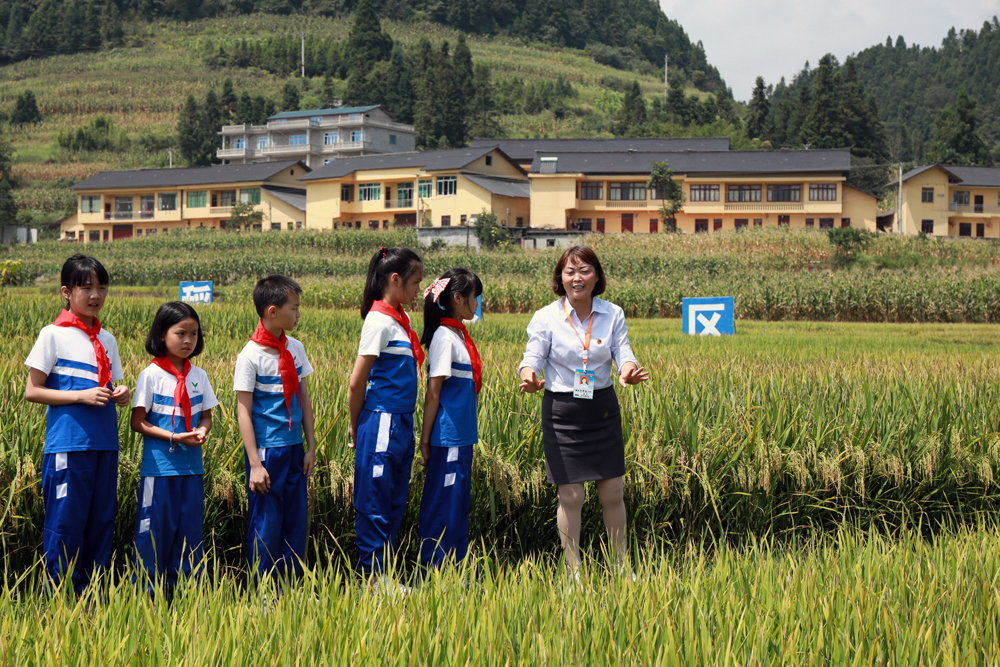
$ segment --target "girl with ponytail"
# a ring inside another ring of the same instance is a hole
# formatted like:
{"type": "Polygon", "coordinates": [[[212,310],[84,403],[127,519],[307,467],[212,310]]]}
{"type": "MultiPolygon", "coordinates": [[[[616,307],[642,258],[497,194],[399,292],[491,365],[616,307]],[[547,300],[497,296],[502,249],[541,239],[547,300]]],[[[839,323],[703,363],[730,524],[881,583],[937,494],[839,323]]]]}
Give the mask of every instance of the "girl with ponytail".
{"type": "Polygon", "coordinates": [[[421,464],[427,468],[419,518],[420,559],[425,567],[438,567],[446,560],[461,561],[467,555],[471,493],[471,475],[473,447],[478,441],[477,412],[477,396],[482,386],[482,363],[478,352],[462,320],[473,320],[483,287],[479,278],[468,269],[456,268],[447,271],[424,291],[424,327],[421,343],[428,348],[428,378],[421,438],[421,464]]]}

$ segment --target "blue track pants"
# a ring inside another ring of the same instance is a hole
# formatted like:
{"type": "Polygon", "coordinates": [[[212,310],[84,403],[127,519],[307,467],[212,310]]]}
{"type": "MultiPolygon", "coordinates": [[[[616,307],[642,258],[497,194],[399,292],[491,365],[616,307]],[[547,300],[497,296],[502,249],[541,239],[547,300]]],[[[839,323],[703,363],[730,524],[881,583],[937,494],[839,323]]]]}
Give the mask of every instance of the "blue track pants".
{"type": "Polygon", "coordinates": [[[471,479],[473,452],[473,446],[457,447],[432,447],[430,460],[427,466],[419,519],[420,559],[425,566],[438,566],[446,560],[453,559],[457,561],[463,560],[468,551],[469,517],[471,506],[471,479]]]}
{"type": "Polygon", "coordinates": [[[145,477],[140,479],[135,539],[136,568],[143,580],[142,585],[148,592],[152,592],[152,582],[162,577],[164,582],[170,589],[176,586],[179,575],[190,576],[203,558],[203,521],[204,487],[202,474],[173,476],[145,477]]]}
{"type": "MultiPolygon", "coordinates": [[[[258,449],[258,454],[270,478],[270,488],[268,493],[249,492],[249,509],[247,547],[248,559],[251,565],[257,564],[256,572],[258,576],[271,571],[278,576],[296,578],[302,575],[302,564],[305,560],[308,530],[308,505],[307,478],[303,473],[304,450],[302,444],[258,449]]],[[[248,482],[250,477],[250,465],[245,455],[246,475],[248,482]]]]}

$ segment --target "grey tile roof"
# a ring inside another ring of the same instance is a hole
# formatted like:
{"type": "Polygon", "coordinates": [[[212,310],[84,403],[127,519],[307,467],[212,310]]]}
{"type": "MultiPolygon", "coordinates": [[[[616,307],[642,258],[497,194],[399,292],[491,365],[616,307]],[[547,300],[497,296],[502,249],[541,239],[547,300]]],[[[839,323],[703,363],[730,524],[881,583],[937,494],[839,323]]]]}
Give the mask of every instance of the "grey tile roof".
{"type": "Polygon", "coordinates": [[[541,158],[558,157],[556,173],[631,174],[649,174],[653,162],[667,162],[673,171],[680,174],[781,173],[822,172],[848,172],[851,166],[849,149],[791,150],[647,152],[605,152],[581,153],[539,152],[531,165],[531,173],[540,173],[541,158]]]}
{"type": "Polygon", "coordinates": [[[306,193],[305,189],[299,188],[292,188],[268,185],[264,184],[261,188],[282,201],[301,211],[306,211],[306,193]]]}
{"type": "Polygon", "coordinates": [[[496,149],[492,146],[487,147],[453,149],[445,150],[387,154],[347,158],[338,158],[299,179],[305,181],[340,178],[357,171],[406,168],[433,171],[461,169],[476,160],[496,149]]]}
{"type": "Polygon", "coordinates": [[[343,107],[297,111],[289,111],[283,112],[270,116],[267,120],[274,120],[300,118],[305,118],[317,116],[332,116],[356,113],[364,113],[379,108],[380,105],[370,105],[372,106],[350,107],[343,107]]]}
{"type": "Polygon", "coordinates": [[[480,175],[462,172],[462,175],[472,182],[482,187],[493,194],[502,196],[528,198],[530,197],[530,183],[526,181],[488,177],[480,175]]]}
{"type": "MultiPolygon", "coordinates": [[[[947,167],[935,164],[930,164],[917,167],[906,172],[902,176],[903,183],[904,182],[933,168],[938,167],[950,175],[954,175],[950,172],[951,167],[947,167]]],[[[888,183],[885,187],[890,187],[898,184],[900,179],[897,177],[888,183]]]]}
{"type": "Polygon", "coordinates": [[[308,172],[310,168],[295,160],[239,165],[218,165],[206,167],[167,169],[147,169],[123,171],[103,171],[71,187],[72,190],[94,190],[128,188],[197,186],[218,183],[229,183],[263,181],[292,166],[300,165],[304,172],[308,172]]]}
{"type": "Polygon", "coordinates": [[[973,187],[986,187],[995,188],[1000,187],[1000,168],[994,167],[950,166],[945,167],[941,167],[961,181],[961,185],[973,187]]]}
{"type": "Polygon", "coordinates": [[[665,138],[594,138],[572,139],[509,139],[477,138],[472,141],[472,147],[497,146],[514,160],[523,161],[534,159],[536,151],[583,152],[600,152],[633,150],[671,152],[688,150],[697,151],[728,151],[730,147],[730,137],[689,138],[667,137],[665,138]]]}

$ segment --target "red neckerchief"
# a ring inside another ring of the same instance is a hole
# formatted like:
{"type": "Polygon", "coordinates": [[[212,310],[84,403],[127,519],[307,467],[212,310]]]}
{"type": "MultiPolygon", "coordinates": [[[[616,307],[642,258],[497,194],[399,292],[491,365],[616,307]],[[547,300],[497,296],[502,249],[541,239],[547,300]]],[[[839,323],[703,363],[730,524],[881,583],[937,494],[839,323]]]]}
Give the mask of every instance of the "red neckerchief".
{"type": "Polygon", "coordinates": [[[191,420],[192,408],[186,385],[186,378],[191,366],[191,362],[185,358],[183,372],[178,372],[173,363],[166,357],[156,357],[150,363],[173,375],[176,379],[176,383],[173,396],[174,400],[174,412],[172,412],[171,432],[173,429],[173,417],[178,407],[181,408],[185,424],[186,432],[191,432],[191,420]]]}
{"type": "Polygon", "coordinates": [[[457,329],[461,332],[468,353],[470,357],[473,373],[473,377],[477,394],[481,391],[482,383],[482,361],[475,345],[464,324],[461,322],[451,318],[441,318],[441,324],[447,326],[457,329]]]}
{"type": "Polygon", "coordinates": [[[408,336],[417,368],[422,372],[422,368],[425,358],[425,354],[419,342],[419,338],[409,325],[408,318],[404,318],[405,312],[401,304],[395,310],[383,301],[379,300],[374,302],[371,311],[387,315],[400,324],[408,336]]]}
{"type": "Polygon", "coordinates": [[[285,404],[289,414],[289,430],[291,430],[291,403],[293,395],[298,395],[301,401],[299,377],[295,365],[294,359],[286,347],[287,337],[283,330],[280,338],[276,338],[266,329],[261,321],[250,340],[264,346],[277,349],[279,353],[279,372],[282,383],[285,404]]]}
{"type": "Polygon", "coordinates": [[[77,315],[69,310],[63,310],[53,323],[54,326],[80,329],[88,335],[94,348],[98,371],[98,385],[105,388],[111,381],[111,364],[104,347],[97,338],[101,328],[100,320],[95,316],[93,328],[87,327],[77,315]]]}

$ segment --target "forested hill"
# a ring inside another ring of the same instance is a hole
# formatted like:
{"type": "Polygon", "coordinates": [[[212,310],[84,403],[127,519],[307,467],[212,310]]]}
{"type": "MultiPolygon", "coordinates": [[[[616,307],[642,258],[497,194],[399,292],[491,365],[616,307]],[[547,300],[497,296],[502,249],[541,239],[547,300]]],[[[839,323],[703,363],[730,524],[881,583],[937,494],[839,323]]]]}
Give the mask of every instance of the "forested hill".
{"type": "MultiPolygon", "coordinates": [[[[994,149],[1000,144],[1000,21],[995,17],[979,30],[949,30],[938,48],[907,44],[903,35],[866,49],[848,58],[839,68],[846,77],[848,65],[852,63],[858,79],[868,93],[874,97],[877,112],[885,127],[890,157],[893,161],[919,161],[930,146],[935,134],[935,121],[942,109],[954,104],[962,88],[977,104],[979,130],[986,145],[994,149]]],[[[813,86],[816,71],[807,68],[795,76],[787,86],[779,81],[773,90],[773,96],[791,101],[799,98],[804,90],[813,86]]]]}
{"type": "MultiPolygon", "coordinates": [[[[663,13],[656,0],[375,0],[374,7],[380,17],[403,22],[430,21],[468,33],[506,36],[533,42],[584,49],[598,62],[620,69],[662,70],[665,55],[669,55],[671,65],[701,90],[730,95],[717,69],[708,63],[701,43],[693,44],[681,26],[663,13]]],[[[343,17],[353,13],[359,0],[0,0],[0,64],[52,55],[91,51],[128,42],[121,22],[136,19],[149,21],[161,18],[185,21],[197,19],[262,13],[284,15],[343,17]]]]}

